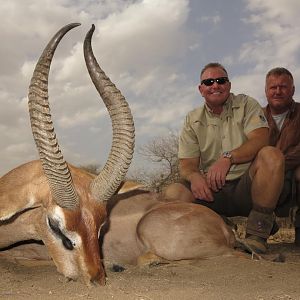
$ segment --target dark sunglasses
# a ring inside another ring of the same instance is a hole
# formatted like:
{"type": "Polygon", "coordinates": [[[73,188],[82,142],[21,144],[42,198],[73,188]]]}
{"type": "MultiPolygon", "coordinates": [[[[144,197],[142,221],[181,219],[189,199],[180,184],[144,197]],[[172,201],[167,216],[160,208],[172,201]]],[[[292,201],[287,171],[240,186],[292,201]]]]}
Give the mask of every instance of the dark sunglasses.
{"type": "Polygon", "coordinates": [[[215,82],[220,85],[222,85],[229,81],[228,77],[221,77],[217,78],[214,79],[212,78],[205,79],[201,81],[201,85],[203,84],[207,86],[212,86],[214,83],[215,82]]]}

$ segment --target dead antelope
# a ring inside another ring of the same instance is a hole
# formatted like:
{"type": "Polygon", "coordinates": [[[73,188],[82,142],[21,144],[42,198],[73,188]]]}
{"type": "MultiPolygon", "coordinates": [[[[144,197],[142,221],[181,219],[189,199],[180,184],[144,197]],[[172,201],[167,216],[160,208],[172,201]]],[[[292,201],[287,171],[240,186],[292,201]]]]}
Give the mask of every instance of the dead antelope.
{"type": "MultiPolygon", "coordinates": [[[[230,228],[226,225],[221,217],[208,208],[194,203],[172,202],[163,202],[160,194],[139,190],[135,190],[113,196],[107,203],[108,218],[101,230],[100,238],[105,266],[135,264],[144,265],[169,261],[200,259],[226,255],[240,255],[232,250],[235,243],[235,238],[230,228]]],[[[34,244],[20,246],[5,252],[4,257],[18,259],[22,258],[43,260],[47,258],[46,247],[34,244]]]]}
{"type": "Polygon", "coordinates": [[[51,62],[55,51],[60,41],[67,32],[80,24],[72,23],[64,27],[56,33],[44,50],[35,68],[29,89],[29,109],[32,131],[39,154],[40,160],[30,162],[20,166],[0,178],[0,248],[4,248],[23,240],[42,240],[59,271],[68,278],[73,279],[80,277],[87,283],[96,282],[102,285],[105,283],[105,275],[101,261],[98,240],[100,229],[106,218],[106,210],[105,203],[114,193],[124,178],[132,159],[134,144],[134,128],[133,119],[127,103],[119,91],[100,68],[93,54],[91,46],[91,40],[94,30],[94,25],[87,34],[84,43],[84,54],[87,68],[93,83],[101,96],[111,117],[113,130],[113,140],[111,150],[106,164],[101,172],[97,177],[66,163],[60,150],[51,118],[48,100],[48,79],[51,62]]]}
{"type": "Polygon", "coordinates": [[[107,222],[101,231],[103,257],[106,265],[113,264],[148,264],[153,262],[208,258],[221,255],[233,255],[233,248],[235,240],[232,230],[227,226],[219,215],[207,207],[193,203],[173,202],[164,202],[161,195],[157,193],[144,192],[137,190],[122,194],[116,195],[109,200],[107,204],[107,210],[109,214],[107,222]]]}

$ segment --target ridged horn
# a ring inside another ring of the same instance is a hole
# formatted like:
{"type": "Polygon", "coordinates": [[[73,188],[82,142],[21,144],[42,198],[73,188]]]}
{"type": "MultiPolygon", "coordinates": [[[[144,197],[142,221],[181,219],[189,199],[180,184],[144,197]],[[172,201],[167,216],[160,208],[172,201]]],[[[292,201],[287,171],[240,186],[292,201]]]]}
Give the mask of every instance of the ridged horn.
{"type": "Polygon", "coordinates": [[[99,201],[107,201],[115,192],[124,178],[132,160],[134,149],[134,143],[135,135],[133,118],[129,107],[124,97],[121,93],[106,75],[97,62],[92,50],[91,41],[95,27],[93,24],[84,41],[84,54],[87,68],[93,83],[95,86],[108,110],[111,119],[113,135],[112,140],[112,144],[107,162],[99,175],[95,178],[91,184],[91,191],[94,197],[99,201]]]}
{"type": "Polygon", "coordinates": [[[72,23],[65,26],[58,31],[47,45],[44,50],[37,63],[33,74],[29,88],[28,100],[30,118],[33,136],[38,150],[43,169],[48,181],[53,199],[60,207],[73,210],[79,205],[79,201],[72,179],[71,174],[60,150],[51,118],[48,96],[48,79],[51,62],[55,51],[60,41],[69,30],[80,25],[80,23],[72,23]]]}

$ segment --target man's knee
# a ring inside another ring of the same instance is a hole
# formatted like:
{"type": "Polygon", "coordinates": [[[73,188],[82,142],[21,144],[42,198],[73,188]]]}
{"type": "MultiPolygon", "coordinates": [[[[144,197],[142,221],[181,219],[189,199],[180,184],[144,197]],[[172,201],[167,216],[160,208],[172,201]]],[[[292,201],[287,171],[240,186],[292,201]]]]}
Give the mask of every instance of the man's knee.
{"type": "Polygon", "coordinates": [[[258,152],[257,157],[257,165],[264,168],[268,169],[271,171],[275,171],[280,170],[278,171],[284,172],[284,163],[285,159],[283,153],[277,148],[271,146],[267,146],[265,147],[264,147],[258,152]]]}
{"type": "Polygon", "coordinates": [[[173,183],[168,186],[162,191],[162,195],[163,201],[171,202],[172,201],[189,202],[193,202],[195,199],[192,193],[184,184],[180,183],[173,183]]]}

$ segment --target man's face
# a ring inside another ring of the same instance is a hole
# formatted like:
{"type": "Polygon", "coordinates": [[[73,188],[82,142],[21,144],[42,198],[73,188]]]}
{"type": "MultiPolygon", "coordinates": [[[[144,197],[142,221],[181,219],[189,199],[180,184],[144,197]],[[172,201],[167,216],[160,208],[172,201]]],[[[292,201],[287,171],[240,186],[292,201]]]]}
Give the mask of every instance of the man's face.
{"type": "MultiPolygon", "coordinates": [[[[205,100],[209,107],[213,108],[214,107],[222,106],[229,96],[230,94],[231,83],[228,81],[223,84],[219,84],[215,82],[210,86],[206,86],[204,83],[199,85],[199,90],[201,94],[205,99],[205,100]]],[[[214,79],[223,77],[227,77],[227,74],[221,68],[217,67],[215,68],[209,68],[205,70],[201,77],[201,81],[205,79],[214,79]]]]}
{"type": "Polygon", "coordinates": [[[266,97],[270,107],[272,113],[279,114],[283,113],[288,110],[292,102],[292,98],[295,90],[292,78],[285,74],[281,75],[273,75],[269,76],[266,80],[265,91],[266,97]]]}

